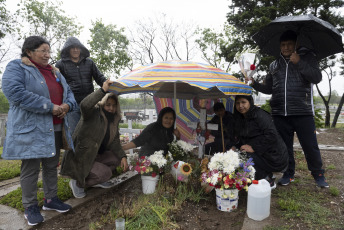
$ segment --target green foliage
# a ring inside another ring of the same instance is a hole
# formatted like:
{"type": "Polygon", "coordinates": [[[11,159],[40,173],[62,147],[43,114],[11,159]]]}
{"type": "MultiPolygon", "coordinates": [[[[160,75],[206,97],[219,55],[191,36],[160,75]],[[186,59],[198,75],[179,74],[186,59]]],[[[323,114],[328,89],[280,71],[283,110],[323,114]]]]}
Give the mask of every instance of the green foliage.
{"type": "MultiPolygon", "coordinates": [[[[80,34],[82,27],[79,23],[76,23],[76,18],[66,16],[65,11],[61,9],[62,2],[58,1],[46,0],[43,2],[37,0],[33,0],[29,1],[21,0],[20,4],[21,8],[17,11],[18,17],[22,17],[26,20],[21,26],[20,30],[19,35],[21,39],[25,39],[29,35],[37,35],[45,37],[49,41],[51,46],[53,50],[60,50],[67,38],[71,36],[76,36],[80,34]],[[29,28],[29,31],[24,30],[23,28],[29,28]],[[29,27],[26,25],[29,24],[29,27]]],[[[57,59],[57,55],[51,55],[52,63],[55,63],[57,59]]]]}
{"type": "Polygon", "coordinates": [[[271,115],[271,111],[270,100],[266,100],[265,104],[263,104],[260,108],[270,113],[271,115]]]}
{"type": "Polygon", "coordinates": [[[3,92],[0,92],[0,113],[8,113],[9,109],[9,103],[3,92]]]}
{"type": "Polygon", "coordinates": [[[123,111],[126,109],[139,109],[141,110],[146,108],[147,109],[155,109],[155,105],[153,99],[153,97],[147,94],[144,96],[143,97],[141,93],[140,98],[125,98],[120,96],[119,99],[119,100],[122,112],[123,111]]]}
{"type": "MultiPolygon", "coordinates": [[[[145,125],[144,125],[137,123],[132,123],[132,128],[135,129],[143,129],[147,126],[145,125]]],[[[128,124],[126,123],[120,123],[119,126],[119,128],[128,128],[128,124]]]]}
{"type": "Polygon", "coordinates": [[[321,112],[321,109],[315,109],[314,113],[315,111],[315,114],[314,119],[316,128],[323,128],[324,126],[324,124],[322,116],[320,112],[321,112]]]}
{"type": "Polygon", "coordinates": [[[330,194],[333,196],[339,196],[340,192],[340,191],[337,187],[331,186],[329,190],[330,190],[330,194]]]}
{"type": "MultiPolygon", "coordinates": [[[[15,190],[7,194],[0,199],[0,204],[6,205],[20,210],[24,212],[24,209],[22,203],[22,191],[21,187],[20,187],[15,190]]],[[[69,187],[69,179],[58,177],[58,187],[57,196],[58,196],[60,200],[64,201],[72,197],[73,197],[72,191],[69,187]]],[[[43,200],[44,196],[42,180],[37,183],[38,188],[37,197],[39,207],[43,206],[43,200]]]]}
{"type": "MultiPolygon", "coordinates": [[[[11,179],[20,175],[21,163],[21,161],[19,160],[0,160],[0,181],[11,179]]],[[[1,147],[1,154],[2,152],[2,148],[4,147],[1,147]]]]}
{"type": "Polygon", "coordinates": [[[121,71],[126,68],[131,60],[127,53],[127,49],[129,44],[128,40],[124,34],[124,28],[117,29],[115,25],[110,24],[106,26],[100,18],[94,22],[92,22],[92,26],[94,26],[90,29],[91,35],[91,40],[88,42],[91,47],[91,52],[93,60],[97,63],[98,68],[105,74],[114,74],[119,75],[121,71]]]}

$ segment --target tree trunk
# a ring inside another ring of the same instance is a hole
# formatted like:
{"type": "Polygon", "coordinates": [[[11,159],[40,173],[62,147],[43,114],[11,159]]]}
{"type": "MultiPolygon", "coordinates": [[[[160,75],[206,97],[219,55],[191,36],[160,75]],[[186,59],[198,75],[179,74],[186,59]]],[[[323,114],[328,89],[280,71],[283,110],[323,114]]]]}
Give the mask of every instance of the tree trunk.
{"type": "Polygon", "coordinates": [[[330,116],[329,103],[325,103],[326,112],[325,113],[325,124],[324,124],[326,128],[329,128],[330,126],[330,116]]]}
{"type": "Polygon", "coordinates": [[[341,111],[342,107],[344,103],[344,92],[341,98],[341,100],[339,104],[335,114],[334,117],[331,127],[334,128],[335,128],[337,122],[341,111]]]}

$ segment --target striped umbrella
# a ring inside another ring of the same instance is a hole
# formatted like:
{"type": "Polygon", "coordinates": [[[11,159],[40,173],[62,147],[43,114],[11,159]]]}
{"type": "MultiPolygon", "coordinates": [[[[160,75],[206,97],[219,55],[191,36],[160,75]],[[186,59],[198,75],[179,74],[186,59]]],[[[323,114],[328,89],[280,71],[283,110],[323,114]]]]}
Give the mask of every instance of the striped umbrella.
{"type": "Polygon", "coordinates": [[[153,92],[155,97],[164,98],[190,99],[197,97],[202,99],[219,98],[229,97],[231,95],[250,95],[252,92],[252,88],[233,76],[221,70],[210,65],[195,62],[183,61],[166,61],[142,66],[117,79],[110,87],[110,91],[114,92],[118,94],[123,94],[137,92],[153,92]]]}
{"type": "Polygon", "coordinates": [[[195,98],[191,100],[177,99],[175,105],[171,98],[161,98],[153,97],[156,108],[158,114],[162,108],[166,107],[170,107],[175,108],[176,113],[177,117],[176,122],[178,129],[181,134],[181,139],[190,143],[195,140],[195,134],[193,129],[188,126],[188,122],[198,122],[200,118],[200,107],[205,108],[207,113],[207,119],[209,122],[215,114],[212,108],[215,102],[221,102],[225,105],[225,109],[228,111],[233,112],[234,101],[233,97],[218,99],[201,99],[195,98]]]}

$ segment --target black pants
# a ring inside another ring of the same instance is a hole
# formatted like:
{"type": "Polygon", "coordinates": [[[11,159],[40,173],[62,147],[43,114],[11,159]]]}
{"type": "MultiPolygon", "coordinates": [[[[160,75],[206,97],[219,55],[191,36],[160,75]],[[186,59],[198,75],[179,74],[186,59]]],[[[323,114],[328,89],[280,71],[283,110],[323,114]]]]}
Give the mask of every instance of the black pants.
{"type": "Polygon", "coordinates": [[[276,171],[268,165],[262,157],[256,153],[247,153],[247,156],[251,158],[253,158],[254,166],[253,166],[255,169],[256,170],[255,175],[255,180],[265,179],[268,175],[271,178],[273,176],[273,172],[276,171]]]}
{"type": "Polygon", "coordinates": [[[276,128],[284,141],[287,147],[289,158],[289,163],[287,171],[284,174],[285,177],[294,177],[295,171],[295,163],[293,147],[294,136],[294,132],[296,132],[298,138],[304,153],[307,162],[308,168],[311,171],[312,175],[322,174],[325,172],[322,168],[322,161],[320,152],[317,141],[315,124],[313,116],[309,115],[305,116],[273,116],[273,120],[276,128]]]}

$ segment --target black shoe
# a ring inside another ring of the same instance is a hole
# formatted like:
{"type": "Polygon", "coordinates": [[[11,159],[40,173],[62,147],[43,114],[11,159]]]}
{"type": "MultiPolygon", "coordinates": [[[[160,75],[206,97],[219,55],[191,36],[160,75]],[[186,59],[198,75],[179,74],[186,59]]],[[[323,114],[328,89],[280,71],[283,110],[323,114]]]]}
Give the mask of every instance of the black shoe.
{"type": "Polygon", "coordinates": [[[57,211],[61,213],[69,211],[71,208],[71,206],[62,202],[58,197],[53,197],[49,203],[45,200],[47,199],[44,200],[43,210],[53,210],[57,211]]]}
{"type": "Polygon", "coordinates": [[[283,175],[283,177],[279,179],[278,184],[281,185],[285,186],[289,184],[289,183],[294,181],[294,177],[287,177],[289,176],[285,177],[283,175]]]}
{"type": "Polygon", "coordinates": [[[39,209],[38,205],[31,205],[31,206],[25,209],[24,216],[26,220],[27,218],[28,224],[28,225],[33,226],[38,224],[45,221],[44,220],[44,219],[40,212],[40,207],[39,209]]]}
{"type": "Polygon", "coordinates": [[[323,174],[313,174],[313,176],[317,185],[318,186],[322,188],[329,188],[329,184],[326,181],[326,179],[323,174]]]}
{"type": "Polygon", "coordinates": [[[269,182],[271,189],[272,190],[276,188],[277,186],[275,182],[275,178],[268,176],[264,179],[267,180],[269,182]]]}

